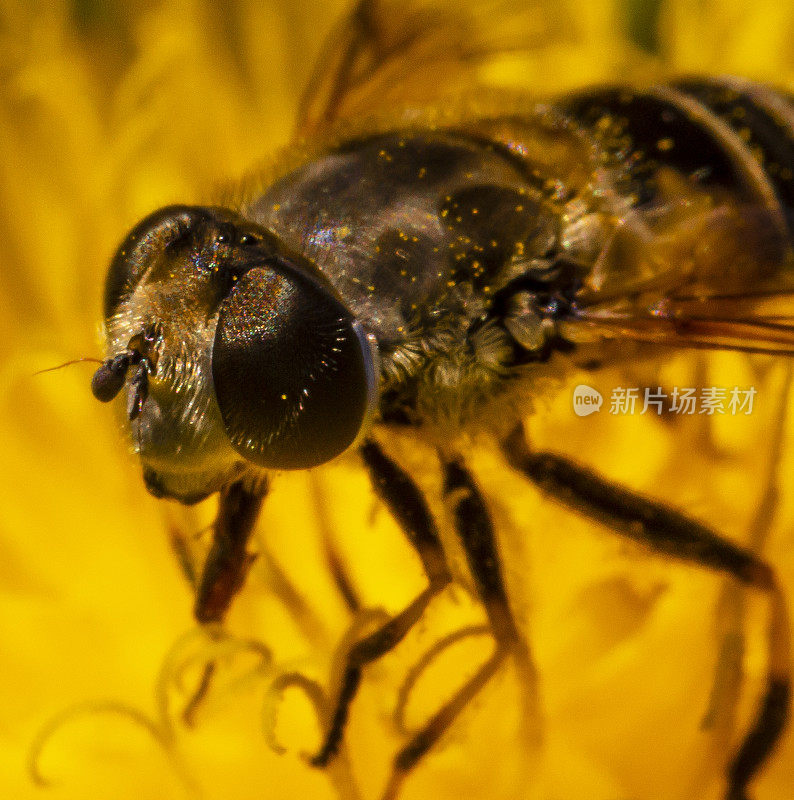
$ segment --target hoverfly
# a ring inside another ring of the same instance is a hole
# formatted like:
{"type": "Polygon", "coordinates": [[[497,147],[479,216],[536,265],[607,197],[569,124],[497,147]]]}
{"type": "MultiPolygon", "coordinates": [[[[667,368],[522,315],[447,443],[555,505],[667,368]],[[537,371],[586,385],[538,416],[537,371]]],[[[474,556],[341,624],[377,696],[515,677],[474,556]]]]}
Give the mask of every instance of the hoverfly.
{"type": "Polygon", "coordinates": [[[358,453],[378,495],[416,549],[428,586],[406,608],[350,648],[315,766],[326,766],[338,752],[363,669],[396,647],[453,579],[434,518],[418,485],[390,452],[390,432],[397,430],[437,449],[443,492],[496,644],[495,652],[400,750],[384,798],[394,797],[404,778],[505,660],[526,658],[508,598],[488,507],[465,461],[465,437],[474,434],[496,440],[508,464],[553,499],[660,553],[707,568],[767,594],[772,608],[768,677],[758,710],[728,768],[726,798],[741,800],[784,729],[789,707],[789,635],[785,599],[769,564],[679,511],[615,484],[568,458],[530,448],[521,424],[533,383],[549,366],[588,369],[663,347],[794,355],[791,261],[794,219],[794,101],[779,90],[733,78],[690,78],[648,88],[598,87],[542,103],[521,99],[490,109],[486,102],[447,114],[417,111],[429,98],[418,89],[434,74],[433,92],[452,91],[490,54],[489,47],[430,4],[392,5],[362,0],[345,21],[303,99],[298,130],[306,139],[287,166],[228,206],[168,206],[143,219],[123,240],[109,268],[104,299],[107,357],[93,377],[93,393],[104,402],[125,394],[129,434],[150,493],[189,504],[220,493],[214,538],[197,592],[195,614],[199,623],[220,623],[247,576],[246,546],[275,472],[318,467],[350,450],[358,453]],[[399,101],[404,111],[380,113],[399,101]]]}

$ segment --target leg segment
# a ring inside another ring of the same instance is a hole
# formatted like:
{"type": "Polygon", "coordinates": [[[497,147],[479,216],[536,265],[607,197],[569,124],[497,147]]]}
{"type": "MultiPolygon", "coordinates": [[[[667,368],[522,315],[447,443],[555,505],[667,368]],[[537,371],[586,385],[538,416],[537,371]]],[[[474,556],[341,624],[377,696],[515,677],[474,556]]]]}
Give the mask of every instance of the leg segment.
{"type": "Polygon", "coordinates": [[[467,705],[488,682],[493,676],[508,654],[508,650],[498,644],[490,657],[475,673],[430,719],[397,754],[394,761],[391,776],[380,800],[395,800],[406,776],[441,737],[467,705]]]}
{"type": "Polygon", "coordinates": [[[194,616],[199,623],[221,623],[233,599],[242,586],[253,559],[247,551],[247,545],[256,523],[266,492],[266,487],[258,487],[259,491],[250,491],[241,480],[222,490],[218,512],[214,525],[214,534],[212,546],[206,560],[198,587],[194,610],[194,616]]]}
{"type": "Polygon", "coordinates": [[[730,575],[741,583],[766,593],[770,597],[771,617],[769,636],[769,660],[767,686],[754,722],[728,769],[727,800],[746,800],[749,783],[771,754],[786,724],[790,703],[790,629],[785,600],[772,568],[752,552],[721,538],[705,526],[668,507],[606,480],[587,469],[561,456],[546,452],[534,453],[529,450],[521,429],[517,428],[503,443],[504,452],[511,466],[528,477],[544,492],[560,502],[661,553],[730,575]]]}
{"type": "MultiPolygon", "coordinates": [[[[703,728],[713,728],[715,732],[715,747],[725,749],[721,740],[730,735],[734,729],[736,707],[741,688],[744,650],[744,618],[746,610],[745,588],[734,581],[728,580],[723,587],[717,607],[722,640],[709,705],[703,720],[703,728]]],[[[780,476],[783,445],[792,380],[792,365],[786,362],[782,386],[779,392],[779,403],[769,435],[770,446],[761,484],[763,488],[756,505],[755,513],[751,519],[746,540],[748,549],[757,554],[762,553],[780,505],[780,476]]],[[[707,385],[705,380],[699,385],[707,385]]]]}
{"type": "Polygon", "coordinates": [[[484,605],[496,640],[500,646],[511,648],[521,640],[509,606],[496,544],[494,530],[486,504],[472,476],[460,458],[444,462],[444,496],[451,509],[456,527],[466,554],[468,566],[477,588],[478,594],[484,605]]]}
{"type": "Polygon", "coordinates": [[[441,737],[467,705],[488,682],[508,655],[514,656],[524,684],[531,696],[530,713],[537,716],[535,697],[536,685],[536,672],[529,653],[519,632],[510,608],[504,582],[492,523],[486,503],[473,478],[460,457],[443,461],[443,493],[452,513],[456,529],[466,554],[468,566],[487,614],[496,645],[494,652],[469,680],[442,706],[399,752],[395,759],[392,773],[382,800],[393,800],[406,775],[441,737]]]}
{"type": "MultiPolygon", "coordinates": [[[[247,545],[256,523],[267,489],[267,485],[261,482],[256,491],[247,488],[241,480],[222,490],[217,515],[213,525],[213,541],[198,583],[194,608],[194,617],[199,624],[222,623],[231,603],[243,584],[253,559],[247,551],[247,545]]],[[[210,688],[216,667],[215,662],[210,660],[205,666],[197,687],[182,713],[185,723],[191,726],[194,722],[196,712],[210,688]]]]}
{"type": "Polygon", "coordinates": [[[362,668],[392,650],[407,634],[420,618],[432,598],[446,587],[451,579],[436,526],[419,489],[405,472],[385,454],[377,443],[369,439],[359,450],[370,475],[375,492],[386,505],[418,553],[428,579],[428,587],[402,611],[373,633],[355,644],[349,651],[329,727],[320,750],[312,761],[313,765],[323,768],[336,753],[342,739],[351,704],[360,683],[362,668]]]}

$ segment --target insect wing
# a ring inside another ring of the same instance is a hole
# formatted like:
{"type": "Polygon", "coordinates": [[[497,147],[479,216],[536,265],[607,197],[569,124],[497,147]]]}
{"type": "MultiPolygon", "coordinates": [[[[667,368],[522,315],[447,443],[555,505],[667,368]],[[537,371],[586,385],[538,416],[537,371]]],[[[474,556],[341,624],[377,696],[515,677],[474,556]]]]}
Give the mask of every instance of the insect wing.
{"type": "MultiPolygon", "coordinates": [[[[707,306],[705,315],[691,313],[689,309],[679,309],[674,301],[668,301],[666,310],[661,313],[652,312],[631,314],[619,312],[587,313],[579,316],[579,323],[586,326],[590,333],[611,339],[619,338],[684,349],[730,350],[740,352],[785,355],[794,355],[794,319],[761,319],[753,316],[732,318],[719,312],[723,311],[722,301],[711,299],[704,301],[707,306]]],[[[780,296],[789,305],[794,302],[794,294],[780,296]]],[[[727,311],[733,310],[729,302],[727,311]]]]}
{"type": "MultiPolygon", "coordinates": [[[[597,287],[585,287],[577,301],[574,313],[575,325],[583,325],[590,335],[650,342],[678,348],[716,349],[794,355],[794,267],[790,248],[779,240],[771,246],[770,225],[766,209],[734,204],[712,213],[712,218],[729,219],[729,229],[692,226],[674,242],[645,241],[645,257],[655,262],[656,273],[648,279],[620,281],[628,270],[605,268],[606,275],[596,278],[597,287]],[[684,256],[695,249],[696,255],[684,256]]],[[[639,250],[629,248],[627,258],[639,261],[639,250]]],[[[634,275],[642,274],[635,266],[634,275]]]]}
{"type": "Polygon", "coordinates": [[[469,92],[475,86],[483,84],[483,69],[494,66],[500,57],[527,55],[573,38],[572,26],[567,24],[564,6],[531,1],[501,0],[362,0],[338,26],[326,43],[299,107],[297,132],[305,137],[341,120],[394,109],[409,104],[414,107],[426,106],[440,99],[469,92]]]}

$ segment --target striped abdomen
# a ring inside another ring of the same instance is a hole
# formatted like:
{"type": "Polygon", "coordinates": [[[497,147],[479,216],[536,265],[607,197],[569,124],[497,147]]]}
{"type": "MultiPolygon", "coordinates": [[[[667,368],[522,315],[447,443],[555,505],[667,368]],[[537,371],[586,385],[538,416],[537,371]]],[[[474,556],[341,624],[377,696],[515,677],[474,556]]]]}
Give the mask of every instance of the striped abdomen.
{"type": "Polygon", "coordinates": [[[757,83],[731,77],[709,78],[696,77],[642,90],[609,88],[584,91],[568,99],[563,105],[573,117],[594,131],[606,150],[627,164],[631,188],[639,204],[652,201],[655,195],[655,177],[661,167],[672,167],[705,188],[718,187],[730,191],[737,201],[767,208],[786,237],[794,236],[794,101],[785,93],[757,83]]]}

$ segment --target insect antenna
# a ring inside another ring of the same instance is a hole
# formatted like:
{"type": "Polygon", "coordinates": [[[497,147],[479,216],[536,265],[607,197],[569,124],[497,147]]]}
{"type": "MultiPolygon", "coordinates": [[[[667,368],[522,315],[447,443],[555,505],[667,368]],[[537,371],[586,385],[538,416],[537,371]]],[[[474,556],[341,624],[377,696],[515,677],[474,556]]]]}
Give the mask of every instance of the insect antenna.
{"type": "Polygon", "coordinates": [[[54,371],[83,362],[87,362],[101,364],[103,363],[101,359],[90,357],[80,357],[82,358],[73,359],[58,365],[35,371],[33,374],[35,376],[54,371]]]}

